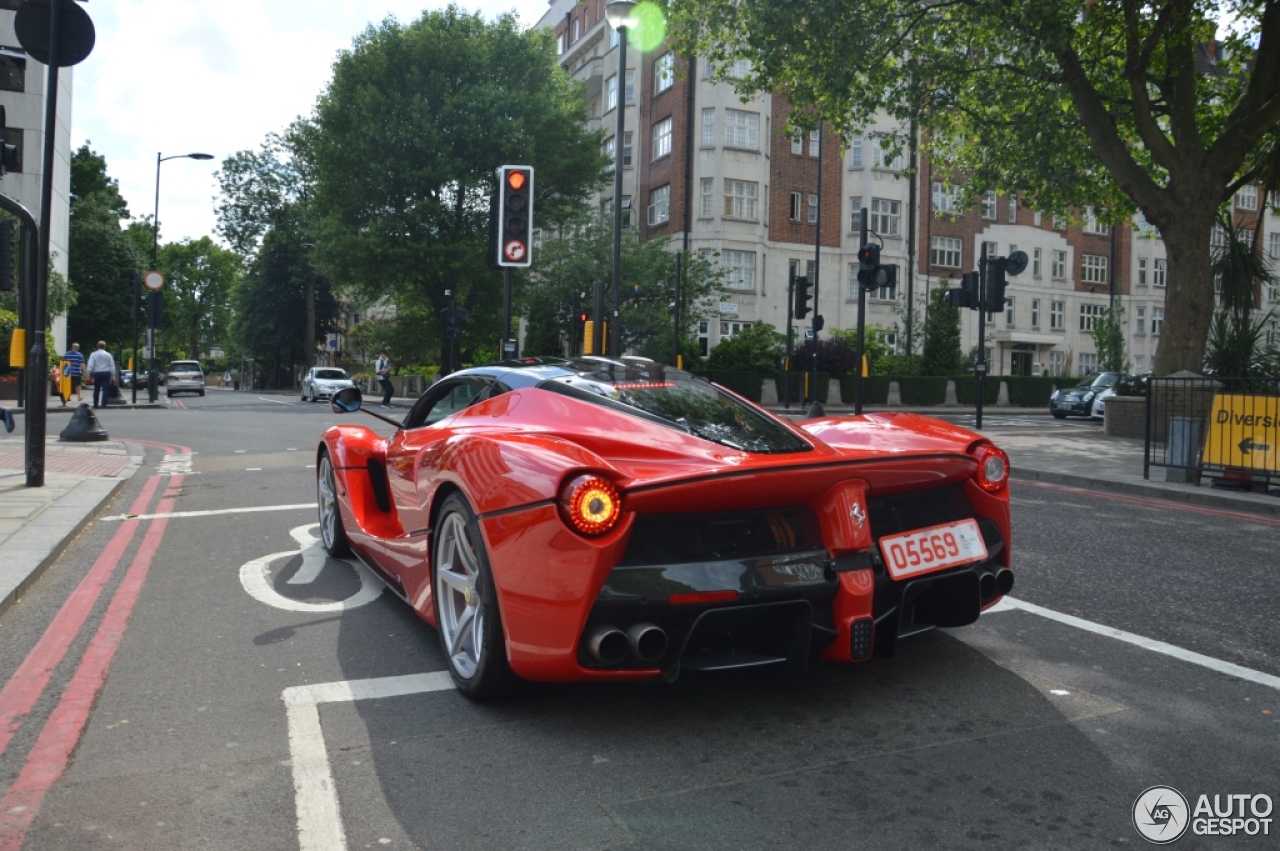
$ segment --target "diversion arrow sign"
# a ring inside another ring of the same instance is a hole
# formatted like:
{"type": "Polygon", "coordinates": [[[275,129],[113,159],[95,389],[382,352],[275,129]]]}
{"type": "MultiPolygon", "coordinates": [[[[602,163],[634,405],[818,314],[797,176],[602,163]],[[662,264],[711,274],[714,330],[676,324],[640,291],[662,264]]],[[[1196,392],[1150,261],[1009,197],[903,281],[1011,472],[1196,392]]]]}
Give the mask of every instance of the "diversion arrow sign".
{"type": "Polygon", "coordinates": [[[1242,440],[1238,445],[1240,451],[1247,454],[1254,450],[1265,452],[1269,451],[1272,447],[1268,444],[1255,444],[1251,436],[1242,440]]]}

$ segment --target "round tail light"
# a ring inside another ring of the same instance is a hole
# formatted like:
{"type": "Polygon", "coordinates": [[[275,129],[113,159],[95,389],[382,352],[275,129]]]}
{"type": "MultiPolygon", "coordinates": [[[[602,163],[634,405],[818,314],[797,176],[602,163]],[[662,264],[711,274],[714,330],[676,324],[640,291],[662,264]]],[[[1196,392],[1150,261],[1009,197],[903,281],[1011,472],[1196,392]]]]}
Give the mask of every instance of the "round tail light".
{"type": "Polygon", "coordinates": [[[617,524],[621,514],[621,501],[618,491],[611,482],[601,476],[588,474],[575,477],[563,487],[561,499],[561,509],[571,527],[582,534],[592,536],[606,533],[617,524]]]}
{"type": "Polygon", "coordinates": [[[1008,480],[1010,467],[1008,457],[1005,452],[994,446],[987,444],[981,444],[973,451],[978,467],[976,475],[976,479],[980,487],[986,491],[994,493],[1004,488],[1008,480]]]}

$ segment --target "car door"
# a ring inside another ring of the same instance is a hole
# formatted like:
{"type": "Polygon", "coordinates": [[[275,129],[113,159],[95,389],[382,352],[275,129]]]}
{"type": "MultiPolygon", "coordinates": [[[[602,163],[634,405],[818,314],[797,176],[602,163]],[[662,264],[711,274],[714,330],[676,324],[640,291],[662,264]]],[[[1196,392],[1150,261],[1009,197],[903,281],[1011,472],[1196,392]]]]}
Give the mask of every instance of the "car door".
{"type": "Polygon", "coordinates": [[[430,524],[426,505],[431,492],[440,443],[452,433],[447,424],[451,416],[489,395],[494,383],[491,376],[469,375],[443,379],[428,389],[409,412],[402,426],[388,442],[386,459],[389,489],[403,530],[408,535],[423,534],[430,524]]]}

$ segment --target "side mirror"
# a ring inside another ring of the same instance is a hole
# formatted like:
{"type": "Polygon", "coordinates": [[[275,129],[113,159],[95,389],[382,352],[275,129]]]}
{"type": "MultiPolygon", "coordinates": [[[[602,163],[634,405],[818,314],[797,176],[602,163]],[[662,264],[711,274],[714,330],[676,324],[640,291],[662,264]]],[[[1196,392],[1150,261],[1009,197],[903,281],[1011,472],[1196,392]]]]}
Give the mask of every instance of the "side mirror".
{"type": "Polygon", "coordinates": [[[334,413],[351,413],[361,410],[362,394],[359,388],[353,386],[341,389],[331,397],[331,407],[334,413]]]}

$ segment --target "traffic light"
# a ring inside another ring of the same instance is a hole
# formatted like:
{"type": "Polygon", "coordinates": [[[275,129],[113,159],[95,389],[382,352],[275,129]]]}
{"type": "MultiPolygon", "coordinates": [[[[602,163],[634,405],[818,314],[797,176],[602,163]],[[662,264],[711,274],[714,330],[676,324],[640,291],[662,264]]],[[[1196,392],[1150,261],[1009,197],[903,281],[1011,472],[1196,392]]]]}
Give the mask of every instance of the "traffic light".
{"type": "Polygon", "coordinates": [[[1005,293],[1007,284],[1006,275],[1006,257],[987,257],[986,303],[982,308],[988,313],[998,313],[1003,312],[1006,300],[1005,293]]]}
{"type": "Polygon", "coordinates": [[[158,290],[150,292],[150,304],[149,308],[150,318],[150,327],[158,331],[163,328],[163,310],[164,306],[163,291],[158,290]]]}
{"type": "Polygon", "coordinates": [[[961,287],[948,290],[944,297],[945,303],[953,307],[974,309],[978,308],[978,296],[979,280],[977,272],[964,273],[961,279],[961,287]]]}
{"type": "Polygon", "coordinates": [[[504,165],[499,170],[498,239],[498,266],[503,267],[527,267],[531,265],[531,246],[534,172],[531,166],[504,165]]]}
{"type": "Polygon", "coordinates": [[[7,128],[7,123],[4,106],[0,106],[0,177],[4,176],[11,167],[16,167],[18,160],[18,150],[17,146],[9,143],[5,138],[5,132],[7,128]]]}
{"type": "Polygon", "coordinates": [[[449,307],[444,309],[445,328],[444,335],[445,341],[452,341],[460,339],[462,335],[462,326],[467,320],[469,313],[467,309],[459,307],[449,307]]]}
{"type": "Polygon", "coordinates": [[[880,246],[873,244],[864,244],[858,251],[859,266],[858,279],[861,286],[865,289],[875,288],[875,273],[879,265],[880,253],[880,246]]]}
{"type": "Polygon", "coordinates": [[[794,280],[794,318],[799,319],[805,318],[809,312],[809,303],[812,299],[812,284],[807,276],[797,276],[794,280]]]}
{"type": "Polygon", "coordinates": [[[11,220],[2,220],[0,224],[0,291],[13,291],[15,287],[15,223],[11,220]]]}

